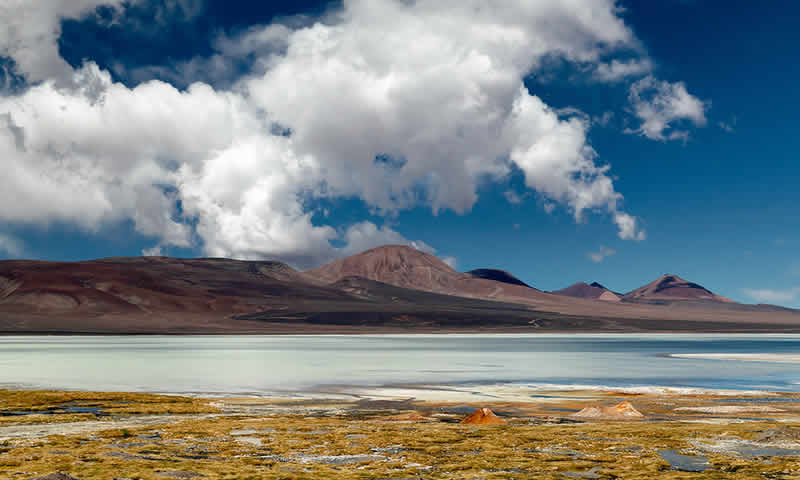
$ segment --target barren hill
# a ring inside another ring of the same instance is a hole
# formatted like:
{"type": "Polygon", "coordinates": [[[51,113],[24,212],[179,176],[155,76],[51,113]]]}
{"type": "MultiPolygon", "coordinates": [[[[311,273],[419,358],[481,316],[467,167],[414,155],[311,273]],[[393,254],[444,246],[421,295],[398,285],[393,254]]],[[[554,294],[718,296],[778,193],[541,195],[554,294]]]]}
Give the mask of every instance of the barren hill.
{"type": "Polygon", "coordinates": [[[333,283],[347,277],[356,276],[400,287],[455,296],[486,299],[535,305],[548,300],[549,295],[525,285],[476,277],[470,273],[459,273],[436,257],[407,246],[394,245],[374,248],[353,256],[334,261],[324,266],[305,272],[308,276],[329,283],[333,283]]]}
{"type": "Polygon", "coordinates": [[[420,251],[411,247],[398,245],[377,247],[352,256],[336,260],[326,265],[307,272],[309,276],[325,282],[332,283],[347,277],[360,277],[397,286],[429,291],[447,291],[452,289],[461,277],[459,273],[435,256],[420,251]]]}
{"type": "Polygon", "coordinates": [[[118,313],[179,312],[224,312],[228,314],[251,311],[259,306],[269,304],[272,299],[301,295],[305,297],[326,297],[344,294],[316,282],[288,266],[278,262],[251,262],[223,259],[177,259],[161,257],[143,257],[139,258],[114,258],[82,262],[59,262],[13,261],[0,262],[0,305],[4,311],[37,312],[70,312],[90,314],[118,313]]]}
{"type": "Polygon", "coordinates": [[[563,289],[552,292],[553,294],[577,298],[590,299],[595,299],[604,301],[617,302],[621,300],[620,296],[608,289],[603,285],[596,282],[589,284],[583,282],[579,282],[563,289]]]}
{"type": "Polygon", "coordinates": [[[725,297],[717,295],[704,287],[696,283],[690,282],[672,274],[664,274],[656,280],[644,286],[634,290],[624,295],[623,300],[628,301],[648,302],[669,301],[708,301],[728,303],[736,303],[725,297]]]}

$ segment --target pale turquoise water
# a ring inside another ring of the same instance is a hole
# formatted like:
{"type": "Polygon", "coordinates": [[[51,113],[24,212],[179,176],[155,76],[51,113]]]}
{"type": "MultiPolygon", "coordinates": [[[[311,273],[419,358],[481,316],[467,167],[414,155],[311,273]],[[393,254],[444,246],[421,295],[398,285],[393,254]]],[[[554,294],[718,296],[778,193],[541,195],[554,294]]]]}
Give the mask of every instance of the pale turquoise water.
{"type": "Polygon", "coordinates": [[[494,382],[602,385],[619,387],[636,386],[667,386],[718,389],[756,389],[800,391],[800,365],[729,360],[680,359],[663,356],[672,353],[800,353],[800,336],[794,335],[424,335],[358,336],[184,336],[0,337],[0,381],[1,385],[88,390],[223,394],[261,394],[307,390],[326,385],[450,384],[494,382]]]}

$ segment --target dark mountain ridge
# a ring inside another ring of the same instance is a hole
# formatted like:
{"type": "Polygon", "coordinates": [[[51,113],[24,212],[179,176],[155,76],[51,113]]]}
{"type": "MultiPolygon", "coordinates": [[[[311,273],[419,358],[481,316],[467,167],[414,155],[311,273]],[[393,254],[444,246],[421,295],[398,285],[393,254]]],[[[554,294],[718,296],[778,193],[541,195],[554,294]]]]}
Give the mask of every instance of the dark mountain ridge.
{"type": "Polygon", "coordinates": [[[532,288],[534,288],[506,271],[497,269],[476,269],[466,272],[466,273],[476,278],[478,278],[516,285],[532,288]]]}

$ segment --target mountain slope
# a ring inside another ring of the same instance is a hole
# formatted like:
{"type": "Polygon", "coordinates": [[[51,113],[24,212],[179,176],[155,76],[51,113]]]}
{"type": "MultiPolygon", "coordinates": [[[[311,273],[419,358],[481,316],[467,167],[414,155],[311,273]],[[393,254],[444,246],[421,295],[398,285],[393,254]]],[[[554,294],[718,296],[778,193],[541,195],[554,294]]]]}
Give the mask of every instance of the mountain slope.
{"type": "Polygon", "coordinates": [[[675,301],[709,301],[727,303],[736,303],[725,297],[717,295],[700,285],[683,279],[673,274],[665,274],[654,281],[630,292],[623,296],[624,301],[640,302],[675,301]]]}
{"type": "Polygon", "coordinates": [[[305,272],[311,277],[328,283],[332,283],[347,277],[359,277],[402,287],[430,291],[449,291],[462,275],[436,257],[407,246],[382,246],[348,257],[336,260],[319,268],[305,272]]]}
{"type": "Polygon", "coordinates": [[[534,305],[551,300],[550,295],[527,286],[475,277],[468,273],[459,273],[436,257],[407,246],[393,245],[374,248],[353,256],[337,260],[318,268],[305,272],[308,276],[330,284],[347,277],[360,277],[400,287],[461,297],[476,298],[534,305]]]}
{"type": "Polygon", "coordinates": [[[275,299],[290,296],[316,297],[345,296],[343,293],[325,286],[284,264],[277,262],[248,262],[224,259],[174,259],[159,257],[115,258],[82,262],[56,262],[12,261],[0,262],[0,311],[15,312],[52,312],[86,314],[175,312],[188,313],[223,312],[227,314],[252,311],[269,304],[275,299]]]}
{"type": "Polygon", "coordinates": [[[583,282],[579,282],[563,289],[551,292],[553,294],[572,297],[576,298],[591,299],[614,302],[618,302],[621,300],[619,295],[616,294],[602,285],[596,282],[589,284],[583,282]]]}

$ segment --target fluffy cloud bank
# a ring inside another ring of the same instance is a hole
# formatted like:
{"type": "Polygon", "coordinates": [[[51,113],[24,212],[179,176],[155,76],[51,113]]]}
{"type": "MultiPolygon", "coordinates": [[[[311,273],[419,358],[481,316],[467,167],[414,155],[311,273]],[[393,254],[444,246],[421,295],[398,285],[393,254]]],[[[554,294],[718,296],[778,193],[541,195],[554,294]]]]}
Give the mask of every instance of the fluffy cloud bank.
{"type": "MultiPolygon", "coordinates": [[[[159,246],[201,246],[208,254],[244,258],[278,258],[300,266],[312,266],[336,256],[383,243],[411,243],[395,231],[366,222],[348,226],[326,225],[314,219],[316,199],[358,197],[377,213],[386,214],[421,205],[463,213],[473,208],[480,182],[506,180],[514,164],[523,172],[526,185],[550,202],[561,204],[580,221],[587,211],[605,211],[619,228],[620,238],[640,240],[645,237],[636,218],[621,210],[622,197],[586,137],[590,124],[585,117],[554,110],[523,85],[523,78],[553,55],[583,64],[602,64],[610,53],[636,45],[634,35],[619,17],[614,0],[539,2],[349,0],[323,22],[300,27],[268,25],[220,41],[222,56],[259,55],[258,68],[223,91],[197,81],[183,90],[155,79],[128,89],[90,61],[75,71],[57,55],[58,19],[79,17],[101,3],[125,7],[122,1],[78,0],[35,2],[16,0],[0,8],[0,55],[10,57],[29,86],[20,93],[0,97],[0,151],[7,174],[0,179],[0,221],[18,223],[69,222],[93,231],[109,221],[132,220],[138,232],[158,238],[159,246]],[[30,29],[14,23],[23,14],[30,29]]],[[[670,122],[683,118],[705,123],[703,104],[692,101],[682,84],[662,84],[647,76],[630,91],[645,136],[661,139],[670,122]],[[646,89],[655,89],[654,99],[643,97],[646,89]]],[[[616,77],[638,67],[610,63],[607,76],[616,77]]]]}

